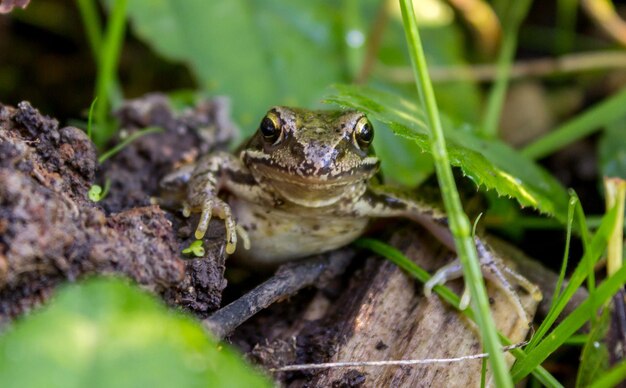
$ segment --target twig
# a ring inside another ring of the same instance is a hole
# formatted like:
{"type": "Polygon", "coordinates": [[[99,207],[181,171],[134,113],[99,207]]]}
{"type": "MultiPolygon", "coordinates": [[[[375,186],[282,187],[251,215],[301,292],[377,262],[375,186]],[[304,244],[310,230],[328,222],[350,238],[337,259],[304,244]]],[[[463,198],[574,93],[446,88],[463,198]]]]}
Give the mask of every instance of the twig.
{"type": "Polygon", "coordinates": [[[230,333],[237,327],[261,310],[278,301],[294,294],[301,289],[311,285],[336,276],[344,271],[354,254],[351,249],[342,249],[323,256],[316,256],[310,259],[283,265],[279,268],[274,276],[240,298],[217,311],[203,321],[203,325],[215,337],[222,338],[230,333]]]}
{"type": "MultiPolygon", "coordinates": [[[[448,358],[417,359],[409,360],[392,360],[370,361],[341,362],[308,364],[298,364],[269,369],[270,372],[278,372],[297,371],[315,369],[331,369],[338,368],[361,367],[392,366],[408,366],[443,363],[448,363],[466,361],[490,357],[488,353],[477,354],[448,358]]],[[[504,352],[525,346],[528,342],[524,342],[516,344],[502,347],[502,351],[504,352]]]]}
{"type": "MultiPolygon", "coordinates": [[[[511,69],[510,78],[546,77],[560,74],[626,67],[626,53],[615,51],[571,54],[556,58],[547,58],[516,62],[511,69]]],[[[485,81],[492,81],[497,76],[497,65],[475,65],[468,66],[433,67],[430,71],[430,75],[433,82],[446,82],[466,80],[485,81]]],[[[414,83],[411,67],[384,67],[379,64],[380,74],[392,82],[401,83],[414,83]]]]}

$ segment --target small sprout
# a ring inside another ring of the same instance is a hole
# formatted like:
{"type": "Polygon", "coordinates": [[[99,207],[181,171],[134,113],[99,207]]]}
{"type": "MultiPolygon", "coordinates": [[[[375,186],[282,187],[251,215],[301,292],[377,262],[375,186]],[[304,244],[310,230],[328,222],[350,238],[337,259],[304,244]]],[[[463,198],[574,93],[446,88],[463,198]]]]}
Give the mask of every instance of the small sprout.
{"type": "Polygon", "coordinates": [[[126,137],[120,142],[115,146],[101,155],[98,159],[98,163],[101,164],[111,157],[119,152],[123,149],[129,144],[143,136],[152,133],[156,133],[161,132],[164,130],[159,127],[147,127],[139,131],[134,132],[126,137]]]}
{"type": "Polygon", "coordinates": [[[182,250],[183,255],[184,254],[192,254],[197,257],[201,257],[205,255],[205,250],[203,246],[203,241],[201,240],[195,240],[194,242],[189,245],[190,246],[182,250]]]}
{"type": "Polygon", "coordinates": [[[98,202],[101,198],[100,196],[102,192],[102,190],[101,186],[97,185],[92,185],[88,192],[88,196],[90,200],[94,202],[98,202]]]}
{"type": "Polygon", "coordinates": [[[95,97],[90,106],[89,112],[88,114],[87,133],[89,139],[93,141],[92,134],[92,124],[94,109],[98,98],[96,97],[95,97]]]}
{"type": "Polygon", "coordinates": [[[97,202],[105,198],[109,191],[110,185],[110,181],[111,180],[107,179],[104,186],[104,190],[101,186],[95,184],[91,186],[88,192],[88,197],[91,201],[96,202],[97,202]]]}

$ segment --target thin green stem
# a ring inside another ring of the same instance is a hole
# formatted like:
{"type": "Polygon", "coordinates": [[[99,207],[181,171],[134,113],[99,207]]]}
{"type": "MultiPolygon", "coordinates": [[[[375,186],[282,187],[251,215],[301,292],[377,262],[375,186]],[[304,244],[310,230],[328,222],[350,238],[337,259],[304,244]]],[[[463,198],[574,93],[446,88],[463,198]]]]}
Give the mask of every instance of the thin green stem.
{"type": "Polygon", "coordinates": [[[98,159],[98,163],[101,164],[114,155],[120,151],[125,147],[132,142],[145,135],[152,133],[160,132],[163,130],[158,127],[149,127],[139,131],[135,132],[130,135],[111,149],[101,155],[98,159]]]}
{"type": "Polygon", "coordinates": [[[102,42],[102,29],[98,15],[97,6],[97,1],[93,0],[76,0],[85,29],[92,54],[97,61],[100,55],[100,50],[102,42]]]}
{"type": "Polygon", "coordinates": [[[563,344],[565,345],[569,345],[584,346],[587,342],[589,339],[589,335],[585,334],[580,334],[582,335],[573,335],[568,338],[563,344]]]}
{"type": "Polygon", "coordinates": [[[492,88],[488,98],[487,107],[482,125],[480,129],[480,135],[490,138],[497,137],[500,118],[508,85],[513,61],[517,46],[517,39],[519,26],[527,14],[531,1],[529,0],[520,0],[510,3],[510,17],[506,20],[502,45],[498,60],[497,74],[496,81],[492,88]]]}
{"type": "Polygon", "coordinates": [[[485,349],[490,354],[489,361],[492,369],[495,385],[499,387],[512,387],[512,381],[501,350],[501,346],[495,325],[490,313],[489,304],[473,239],[471,237],[471,226],[467,217],[463,211],[450,166],[441,122],[432,85],[429,78],[424,54],[413,7],[412,0],[400,0],[403,22],[410,55],[421,101],[425,107],[427,120],[431,130],[431,144],[437,175],[449,221],[450,227],[463,269],[466,287],[469,287],[473,305],[476,312],[476,320],[480,330],[485,349]]]}
{"type": "Polygon", "coordinates": [[[107,119],[112,95],[111,93],[114,82],[116,69],[119,59],[125,31],[127,0],[116,0],[113,6],[110,18],[98,58],[98,69],[96,83],[96,95],[99,101],[97,107],[95,116],[98,130],[94,133],[94,137],[96,145],[103,145],[113,134],[107,119]]]}
{"type": "Polygon", "coordinates": [[[89,139],[92,140],[92,133],[93,115],[95,106],[97,102],[97,96],[92,102],[89,109],[87,127],[87,134],[89,139]]]}
{"type": "Polygon", "coordinates": [[[578,0],[558,0],[557,3],[556,26],[555,51],[559,55],[571,52],[574,44],[575,36],[575,27],[577,16],[578,0]]]}
{"type": "Polygon", "coordinates": [[[626,87],[619,92],[588,109],[583,113],[569,121],[561,125],[545,136],[525,147],[521,152],[523,155],[532,159],[540,159],[554,152],[575,141],[593,133],[608,124],[626,116],[626,112],[623,107],[626,106],[626,87]]]}
{"type": "Polygon", "coordinates": [[[574,214],[578,201],[577,197],[572,196],[569,201],[567,221],[566,238],[564,253],[561,268],[558,279],[551,302],[551,307],[555,305],[555,302],[558,298],[564,281],[568,263],[571,239],[573,219],[574,219],[574,214]]]}

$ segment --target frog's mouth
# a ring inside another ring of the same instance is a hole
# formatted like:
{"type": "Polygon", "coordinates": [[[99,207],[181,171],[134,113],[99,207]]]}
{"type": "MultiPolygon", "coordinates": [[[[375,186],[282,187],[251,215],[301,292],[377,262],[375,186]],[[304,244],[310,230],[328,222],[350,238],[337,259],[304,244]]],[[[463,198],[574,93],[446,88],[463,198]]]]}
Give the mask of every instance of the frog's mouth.
{"type": "Polygon", "coordinates": [[[332,205],[341,199],[361,195],[367,181],[377,172],[379,163],[377,158],[364,158],[356,168],[348,169],[333,173],[315,170],[312,174],[302,173],[307,168],[298,168],[296,173],[286,168],[279,168],[275,165],[271,166],[261,163],[250,165],[251,169],[256,176],[261,177],[262,181],[270,185],[282,196],[287,200],[298,205],[309,207],[320,207],[332,205]]]}

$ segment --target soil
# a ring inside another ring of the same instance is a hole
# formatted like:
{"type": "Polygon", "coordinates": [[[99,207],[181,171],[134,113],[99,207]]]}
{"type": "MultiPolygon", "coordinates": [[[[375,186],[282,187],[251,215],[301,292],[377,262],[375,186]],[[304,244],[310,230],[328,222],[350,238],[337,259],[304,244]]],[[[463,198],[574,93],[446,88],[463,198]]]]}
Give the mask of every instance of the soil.
{"type": "Polygon", "coordinates": [[[228,106],[223,100],[205,101],[194,108],[175,114],[164,96],[150,95],[142,99],[128,102],[117,112],[121,127],[126,135],[146,126],[160,126],[163,132],[142,136],[98,168],[95,146],[81,129],[73,127],[60,128],[56,120],[41,114],[26,101],[15,107],[0,105],[0,323],[5,323],[45,301],[58,284],[96,274],[117,274],[130,277],[146,288],[162,295],[170,304],[182,306],[201,315],[216,309],[220,304],[222,291],[225,286],[223,250],[220,227],[216,224],[208,233],[208,247],[205,257],[187,260],[179,253],[188,241],[189,221],[162,209],[151,199],[159,193],[159,178],[179,164],[193,160],[194,156],[225,144],[234,133],[234,128],[228,120],[228,106]],[[111,192],[103,201],[93,202],[86,196],[92,184],[111,180],[111,192]]]}

